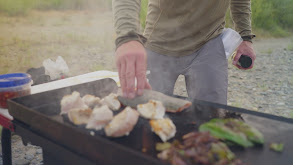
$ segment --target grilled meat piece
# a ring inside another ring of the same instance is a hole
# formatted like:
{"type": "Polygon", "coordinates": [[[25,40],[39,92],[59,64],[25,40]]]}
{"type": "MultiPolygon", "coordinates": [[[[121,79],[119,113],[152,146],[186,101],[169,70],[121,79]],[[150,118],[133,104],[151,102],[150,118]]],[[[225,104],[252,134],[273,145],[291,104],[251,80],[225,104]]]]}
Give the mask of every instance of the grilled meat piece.
{"type": "Polygon", "coordinates": [[[90,108],[83,102],[79,92],[74,91],[71,95],[67,95],[62,98],[61,103],[61,114],[65,114],[69,112],[69,111],[73,109],[82,110],[84,110],[90,108]]]}
{"type": "Polygon", "coordinates": [[[180,112],[185,109],[191,106],[193,104],[189,101],[185,101],[187,100],[180,99],[165,95],[162,93],[156,91],[150,90],[145,89],[143,95],[141,96],[137,96],[133,99],[126,98],[121,95],[121,90],[117,92],[119,93],[118,99],[123,105],[133,107],[131,108],[136,108],[138,104],[144,104],[150,101],[150,100],[154,100],[161,101],[166,109],[167,112],[174,112],[172,113],[180,112]]]}
{"type": "Polygon", "coordinates": [[[102,103],[106,105],[111,109],[115,111],[120,109],[121,105],[117,97],[117,94],[111,93],[111,94],[107,96],[102,99],[102,103]]]}
{"type": "Polygon", "coordinates": [[[101,107],[95,107],[92,113],[86,126],[87,129],[91,129],[100,130],[113,119],[113,112],[108,108],[109,107],[105,105],[101,107]]]}
{"type": "Polygon", "coordinates": [[[147,119],[163,119],[163,117],[165,114],[165,108],[161,102],[160,101],[150,100],[148,103],[144,104],[139,104],[137,107],[137,109],[141,116],[147,119]]]}
{"type": "Polygon", "coordinates": [[[165,142],[170,139],[174,137],[176,133],[176,127],[173,123],[169,118],[163,118],[165,119],[151,120],[149,122],[152,128],[152,131],[156,133],[161,139],[164,143],[165,142]]]}
{"type": "Polygon", "coordinates": [[[172,143],[171,147],[163,151],[158,154],[158,158],[169,161],[173,165],[210,165],[214,164],[221,165],[225,165],[229,164],[234,165],[245,165],[241,161],[235,158],[235,156],[224,143],[221,142],[217,139],[212,136],[207,132],[192,132],[183,136],[183,144],[176,140],[172,143]]]}
{"type": "Polygon", "coordinates": [[[92,95],[86,94],[88,95],[86,95],[82,97],[82,101],[89,107],[92,109],[94,109],[97,105],[98,107],[102,106],[102,105],[101,101],[99,97],[96,97],[92,95]]]}
{"type": "Polygon", "coordinates": [[[71,122],[77,125],[86,124],[87,124],[89,120],[92,113],[92,110],[90,109],[80,110],[82,109],[71,109],[68,113],[68,117],[71,122]]]}
{"type": "Polygon", "coordinates": [[[120,137],[126,135],[128,135],[133,129],[137,122],[139,117],[139,113],[135,110],[130,107],[126,107],[124,110],[115,116],[114,117],[112,121],[105,127],[105,132],[107,136],[112,137],[120,137]]]}

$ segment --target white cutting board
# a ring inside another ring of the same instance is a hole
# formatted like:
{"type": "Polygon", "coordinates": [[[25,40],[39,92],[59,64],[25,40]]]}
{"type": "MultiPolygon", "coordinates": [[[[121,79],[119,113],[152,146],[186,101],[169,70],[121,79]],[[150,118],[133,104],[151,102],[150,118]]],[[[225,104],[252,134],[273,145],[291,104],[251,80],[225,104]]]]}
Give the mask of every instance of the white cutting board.
{"type": "MultiPolygon", "coordinates": [[[[68,78],[55,81],[42,84],[33,86],[31,88],[31,94],[34,94],[52,90],[58,89],[66,87],[80,84],[94,81],[106,78],[112,78],[115,82],[116,80],[117,85],[120,86],[119,75],[118,77],[118,72],[114,72],[105,70],[100,70],[102,71],[98,71],[84,74],[73,77],[68,78]]],[[[14,118],[10,115],[9,115],[8,111],[9,110],[0,108],[0,114],[12,120],[14,118]]]]}

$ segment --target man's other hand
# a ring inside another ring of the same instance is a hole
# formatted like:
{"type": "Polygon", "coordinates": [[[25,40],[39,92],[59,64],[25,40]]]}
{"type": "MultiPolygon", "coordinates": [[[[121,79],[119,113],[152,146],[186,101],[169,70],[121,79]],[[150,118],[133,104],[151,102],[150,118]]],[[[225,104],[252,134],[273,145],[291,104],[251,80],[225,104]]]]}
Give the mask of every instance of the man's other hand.
{"type": "Polygon", "coordinates": [[[237,68],[245,70],[253,68],[254,62],[254,61],[256,58],[256,56],[251,42],[247,41],[243,41],[238,48],[235,56],[233,60],[233,66],[234,64],[237,68]],[[238,63],[238,61],[241,55],[245,55],[249,56],[252,60],[252,63],[250,67],[246,68],[241,67],[238,63]]]}
{"type": "Polygon", "coordinates": [[[120,82],[124,97],[133,98],[134,98],[136,94],[141,95],[143,94],[143,89],[151,89],[151,87],[147,81],[146,76],[147,61],[147,57],[146,52],[144,47],[140,42],[136,41],[131,41],[121,45],[116,51],[116,64],[118,69],[120,82]],[[137,85],[135,88],[135,77],[137,80],[137,85]]]}

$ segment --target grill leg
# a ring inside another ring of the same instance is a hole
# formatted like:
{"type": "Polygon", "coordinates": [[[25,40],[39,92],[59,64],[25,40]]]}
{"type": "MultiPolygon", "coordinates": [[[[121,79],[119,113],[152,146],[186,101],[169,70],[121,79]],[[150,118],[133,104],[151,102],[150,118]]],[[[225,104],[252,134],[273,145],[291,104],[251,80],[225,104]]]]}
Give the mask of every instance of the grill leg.
{"type": "Polygon", "coordinates": [[[11,131],[9,129],[3,128],[2,129],[2,134],[1,138],[2,150],[3,161],[3,165],[12,165],[11,147],[11,131]]]}

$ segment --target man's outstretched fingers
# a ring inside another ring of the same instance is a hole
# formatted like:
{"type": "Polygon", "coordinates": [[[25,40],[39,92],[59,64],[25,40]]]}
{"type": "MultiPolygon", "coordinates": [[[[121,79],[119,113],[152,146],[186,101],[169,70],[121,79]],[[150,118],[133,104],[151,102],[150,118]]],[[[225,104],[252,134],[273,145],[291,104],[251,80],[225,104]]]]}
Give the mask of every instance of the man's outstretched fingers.
{"type": "Polygon", "coordinates": [[[125,61],[121,60],[120,62],[121,63],[117,65],[121,67],[118,67],[119,75],[120,82],[121,88],[123,92],[123,96],[126,97],[127,97],[127,93],[126,78],[126,65],[125,61]]]}
{"type": "Polygon", "coordinates": [[[126,68],[126,73],[125,71],[126,75],[125,74],[126,81],[127,97],[130,98],[134,98],[135,96],[135,60],[133,58],[129,58],[127,59],[126,68]]]}
{"type": "Polygon", "coordinates": [[[135,75],[137,79],[137,93],[138,95],[142,95],[143,93],[143,89],[145,88],[146,76],[146,69],[145,56],[137,56],[136,63],[136,71],[135,75]]]}

